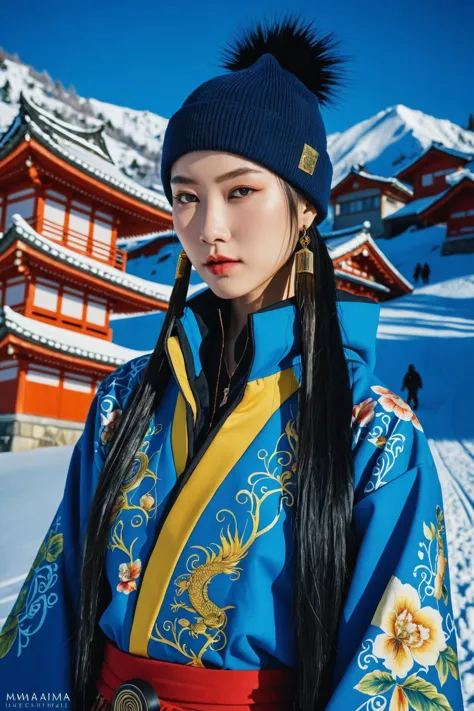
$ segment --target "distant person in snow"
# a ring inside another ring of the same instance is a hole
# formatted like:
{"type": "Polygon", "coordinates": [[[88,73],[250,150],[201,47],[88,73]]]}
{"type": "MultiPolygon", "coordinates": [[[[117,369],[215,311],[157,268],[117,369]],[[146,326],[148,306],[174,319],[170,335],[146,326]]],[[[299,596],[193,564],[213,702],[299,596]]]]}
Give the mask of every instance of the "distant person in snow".
{"type": "Polygon", "coordinates": [[[410,405],[411,400],[413,399],[413,408],[415,411],[418,407],[418,390],[423,387],[421,378],[419,374],[415,369],[414,365],[409,365],[408,370],[404,377],[402,388],[402,392],[406,388],[408,392],[407,404],[410,405]]]}
{"type": "Polygon", "coordinates": [[[430,275],[430,271],[431,271],[429,266],[428,263],[425,263],[422,269],[422,279],[424,283],[428,283],[430,275]]]}
{"type": "Polygon", "coordinates": [[[414,279],[415,283],[417,283],[421,273],[422,269],[421,264],[418,262],[415,268],[414,273],[414,279]]]}

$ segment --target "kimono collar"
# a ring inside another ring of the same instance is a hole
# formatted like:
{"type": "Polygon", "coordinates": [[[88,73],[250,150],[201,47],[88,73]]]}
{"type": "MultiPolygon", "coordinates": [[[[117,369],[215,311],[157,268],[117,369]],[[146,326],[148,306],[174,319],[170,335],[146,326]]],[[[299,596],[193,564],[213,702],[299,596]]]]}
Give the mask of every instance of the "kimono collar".
{"type": "MultiPolygon", "coordinates": [[[[253,358],[248,381],[268,376],[290,367],[301,365],[301,330],[297,312],[296,297],[292,296],[248,314],[247,326],[250,339],[249,347],[253,347],[253,358]]],[[[230,301],[217,297],[210,288],[206,288],[186,300],[182,315],[177,320],[177,333],[183,354],[191,361],[194,368],[194,377],[199,377],[208,344],[206,336],[215,325],[220,307],[225,319],[229,317],[230,301]]],[[[349,359],[363,361],[372,369],[375,364],[376,337],[380,308],[378,303],[338,290],[338,312],[346,355],[349,359]]]]}

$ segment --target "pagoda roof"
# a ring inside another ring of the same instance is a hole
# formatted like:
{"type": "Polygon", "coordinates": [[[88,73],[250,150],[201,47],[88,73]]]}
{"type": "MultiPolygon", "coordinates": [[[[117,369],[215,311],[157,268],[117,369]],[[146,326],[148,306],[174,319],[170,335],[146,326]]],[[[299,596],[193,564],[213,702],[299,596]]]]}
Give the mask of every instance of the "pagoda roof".
{"type": "Polygon", "coordinates": [[[429,218],[433,211],[436,215],[437,210],[449,204],[450,199],[465,189],[474,190],[474,174],[470,171],[463,171],[463,174],[457,180],[453,180],[451,186],[446,190],[435,196],[437,198],[425,208],[420,216],[429,218]]]}
{"type": "Polygon", "coordinates": [[[395,175],[400,176],[404,175],[407,176],[411,175],[416,164],[426,157],[426,155],[433,151],[437,151],[458,158],[467,162],[474,158],[474,154],[457,150],[457,149],[450,148],[441,143],[433,140],[430,145],[409,163],[398,171],[395,175]]]}
{"type": "Polygon", "coordinates": [[[386,177],[377,175],[366,171],[355,166],[353,166],[349,171],[337,184],[332,187],[331,196],[337,192],[339,192],[344,183],[352,177],[359,177],[370,182],[382,184],[390,186],[403,193],[409,196],[413,196],[413,191],[410,187],[403,183],[395,177],[386,177]]]}
{"type": "MultiPolygon", "coordinates": [[[[0,234],[0,254],[16,239],[20,239],[31,246],[36,250],[63,264],[67,264],[81,271],[111,284],[117,285],[128,291],[151,297],[163,302],[169,303],[173,286],[150,281],[115,268],[90,257],[81,254],[36,232],[18,213],[12,217],[13,225],[5,232],[0,234]]],[[[196,289],[196,285],[189,285],[189,293],[193,293],[196,289]]]]}
{"type": "Polygon", "coordinates": [[[172,238],[177,238],[177,233],[173,230],[165,230],[158,232],[153,232],[148,234],[131,237],[121,237],[117,239],[117,247],[129,253],[130,253],[142,248],[147,245],[159,240],[171,237],[172,238]]]}
{"type": "Polygon", "coordinates": [[[0,138],[0,159],[7,155],[24,140],[28,141],[32,137],[52,153],[65,160],[73,166],[104,183],[145,203],[154,206],[167,213],[171,213],[171,208],[167,199],[163,193],[142,186],[132,179],[125,176],[113,161],[108,150],[103,133],[105,127],[104,123],[94,128],[80,128],[60,120],[34,103],[22,93],[20,97],[20,110],[11,125],[0,138]]]}
{"type": "MultiPolygon", "coordinates": [[[[330,256],[333,261],[338,260],[349,254],[353,251],[365,245],[371,250],[375,257],[379,259],[384,265],[388,271],[392,273],[401,286],[408,291],[412,290],[412,285],[398,270],[379,247],[375,240],[371,237],[370,230],[371,226],[370,221],[365,221],[364,223],[348,228],[321,235],[327,245],[330,256]]],[[[365,279],[355,275],[358,281],[365,282],[374,288],[378,286],[385,286],[365,279]]],[[[335,269],[337,275],[346,278],[351,276],[346,271],[337,269],[339,265],[335,264],[335,269]],[[342,274],[337,274],[339,270],[342,274]]]]}
{"type": "Polygon", "coordinates": [[[437,194],[417,199],[408,203],[403,207],[384,218],[386,220],[391,220],[419,215],[436,202],[450,190],[448,189],[437,194]]]}
{"type": "Polygon", "coordinates": [[[17,336],[22,340],[62,354],[66,354],[95,363],[119,365],[137,356],[143,355],[144,352],[123,347],[109,341],[55,326],[33,319],[26,317],[5,305],[0,311],[0,343],[8,333],[17,336]]]}

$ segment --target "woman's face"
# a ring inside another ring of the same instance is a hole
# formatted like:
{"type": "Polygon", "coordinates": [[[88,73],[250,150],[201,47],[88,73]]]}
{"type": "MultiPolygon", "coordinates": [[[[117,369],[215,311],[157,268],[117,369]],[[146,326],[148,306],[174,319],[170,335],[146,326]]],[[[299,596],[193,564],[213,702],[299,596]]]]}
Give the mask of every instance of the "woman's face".
{"type": "Polygon", "coordinates": [[[171,174],[171,186],[173,194],[173,215],[174,227],[184,249],[198,273],[216,295],[222,298],[234,298],[252,293],[261,293],[275,274],[288,260],[294,250],[296,235],[291,238],[287,199],[276,175],[259,164],[233,154],[214,151],[196,151],[184,155],[173,164],[171,174]],[[206,258],[217,253],[240,262],[224,274],[213,274],[205,265],[206,258]],[[239,171],[233,177],[225,174],[239,171]]]}

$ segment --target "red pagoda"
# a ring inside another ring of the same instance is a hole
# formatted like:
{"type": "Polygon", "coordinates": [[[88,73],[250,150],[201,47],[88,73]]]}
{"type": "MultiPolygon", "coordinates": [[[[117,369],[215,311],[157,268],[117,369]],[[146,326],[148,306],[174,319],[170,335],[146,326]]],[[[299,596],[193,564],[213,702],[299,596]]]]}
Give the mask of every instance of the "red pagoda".
{"type": "Polygon", "coordinates": [[[140,353],[132,348],[125,348],[112,343],[109,317],[112,312],[128,313],[167,310],[172,287],[139,278],[126,272],[126,252],[117,248],[117,239],[170,229],[172,221],[169,204],[164,195],[143,187],[123,174],[113,162],[103,136],[103,127],[79,128],[59,120],[21,95],[19,113],[0,141],[0,451],[18,450],[53,444],[73,444],[81,433],[86,415],[99,382],[119,365],[140,353]]]}
{"type": "Polygon", "coordinates": [[[371,235],[371,226],[368,220],[360,225],[322,235],[334,264],[337,286],[343,290],[373,299],[379,303],[413,292],[413,287],[410,283],[396,268],[380,248],[371,235]]]}

